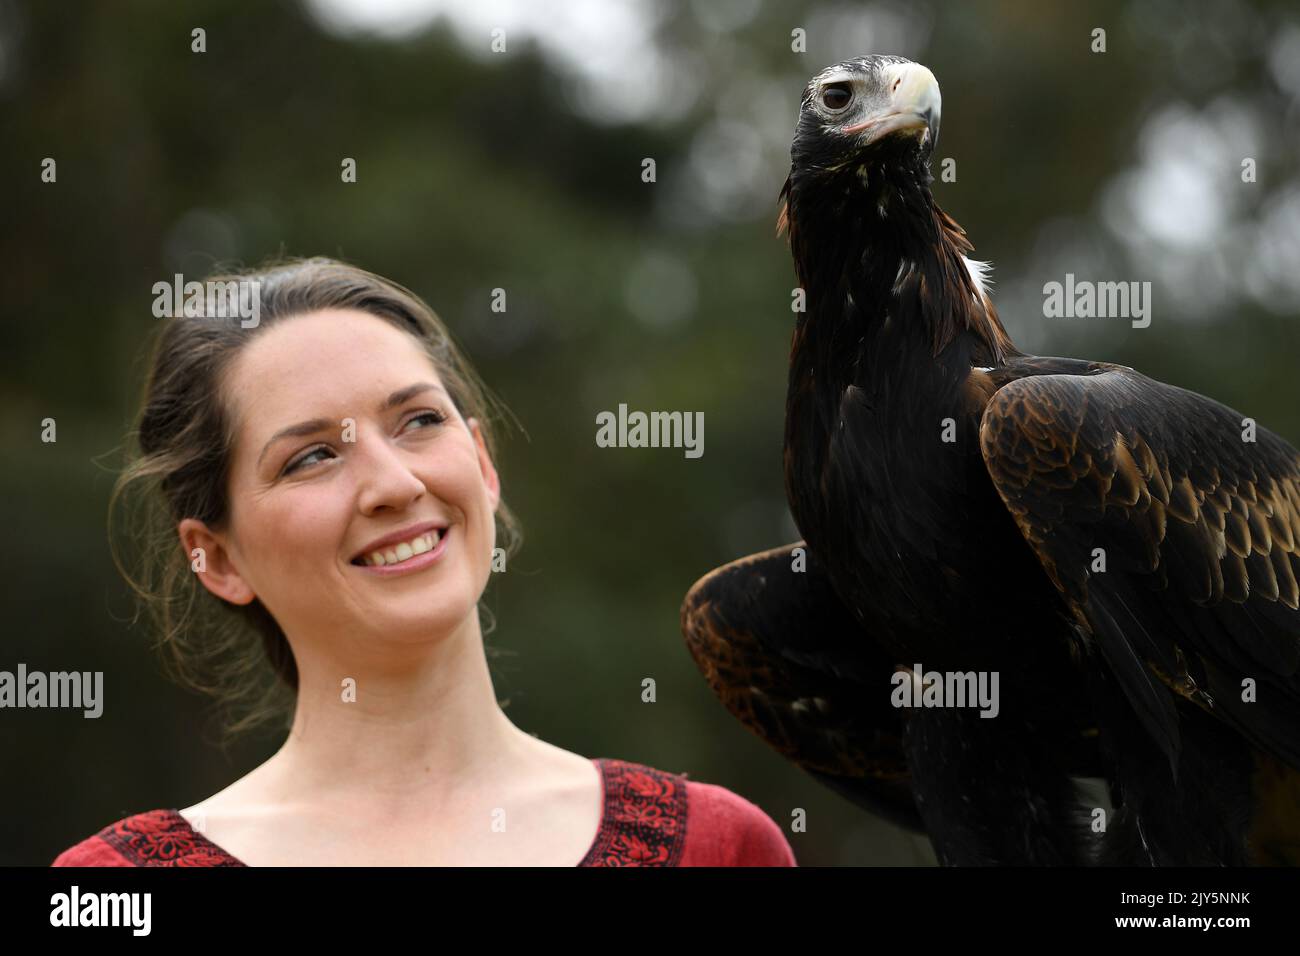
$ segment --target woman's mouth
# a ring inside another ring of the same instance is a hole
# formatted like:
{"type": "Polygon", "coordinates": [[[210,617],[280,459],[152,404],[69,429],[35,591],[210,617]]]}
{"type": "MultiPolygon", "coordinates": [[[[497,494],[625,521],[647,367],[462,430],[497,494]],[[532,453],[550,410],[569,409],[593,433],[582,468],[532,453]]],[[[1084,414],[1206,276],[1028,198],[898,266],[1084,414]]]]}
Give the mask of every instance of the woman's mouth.
{"type": "Polygon", "coordinates": [[[434,530],[415,536],[411,539],[361,556],[353,560],[352,564],[370,572],[385,575],[398,574],[423,568],[437,561],[446,550],[446,541],[451,529],[434,530]]]}

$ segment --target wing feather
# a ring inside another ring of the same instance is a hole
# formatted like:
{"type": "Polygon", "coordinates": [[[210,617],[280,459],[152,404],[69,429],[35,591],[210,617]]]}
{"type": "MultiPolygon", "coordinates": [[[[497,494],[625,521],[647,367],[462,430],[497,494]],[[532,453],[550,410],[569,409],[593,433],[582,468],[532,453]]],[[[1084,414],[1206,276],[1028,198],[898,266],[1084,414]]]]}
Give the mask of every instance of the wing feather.
{"type": "Polygon", "coordinates": [[[1222,718],[1274,756],[1300,768],[1300,453],[1262,427],[1249,442],[1243,415],[1200,395],[1154,381],[1124,367],[1094,364],[1087,374],[1037,374],[1007,382],[990,399],[980,424],[981,451],[997,491],[1077,621],[1084,640],[1095,642],[1135,711],[1176,769],[1179,743],[1177,718],[1169,691],[1181,693],[1222,718]],[[1242,682],[1250,678],[1258,689],[1255,701],[1243,700],[1242,682]]]}
{"type": "Polygon", "coordinates": [[[894,662],[871,641],[840,601],[814,557],[798,542],[736,560],[709,573],[692,587],[682,606],[682,631],[691,654],[715,694],[735,717],[782,755],[849,799],[897,824],[919,832],[922,827],[911,792],[910,775],[902,747],[902,716],[887,702],[894,662]],[[804,569],[795,571],[794,549],[804,549],[804,569]]]}

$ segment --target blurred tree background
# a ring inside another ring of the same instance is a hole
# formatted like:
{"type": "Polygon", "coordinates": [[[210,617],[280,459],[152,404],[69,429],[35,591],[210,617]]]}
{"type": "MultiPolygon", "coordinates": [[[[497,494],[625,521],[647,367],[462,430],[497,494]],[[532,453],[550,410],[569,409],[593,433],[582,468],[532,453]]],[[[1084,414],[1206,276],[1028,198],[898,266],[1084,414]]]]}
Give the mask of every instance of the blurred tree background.
{"type": "Polygon", "coordinates": [[[773,229],[798,102],[806,80],[825,65],[866,52],[897,52],[930,65],[944,89],[943,125],[935,160],[956,159],[956,182],[935,182],[935,194],[994,267],[1003,322],[1024,350],[1115,361],[1220,399],[1296,444],[1300,439],[1300,123],[1300,14],[1291,3],[852,3],[758,0],[507,2],[321,0],[305,3],[0,3],[0,277],[5,338],[0,413],[5,631],[0,669],[105,671],[106,709],[97,721],[63,709],[0,711],[0,863],[45,865],[60,850],[129,812],[189,805],[224,787],[279,747],[277,734],[250,739],[227,755],[218,749],[210,704],[164,681],[107,553],[106,500],[140,387],[155,282],[278,254],[339,256],[413,288],[441,314],[524,428],[507,433],[498,459],[506,496],[523,520],[526,546],[489,590],[498,693],[518,726],[577,753],[637,760],[731,788],[762,806],[788,833],[793,808],[807,810],[808,830],[788,835],[801,864],[931,864],[929,844],[870,819],[783,760],[722,710],[688,656],[678,630],[678,605],[690,584],[717,564],[797,537],[783,501],[781,440],[793,268],[773,229]],[[1152,281],[1153,323],[1043,318],[1042,286],[1070,272],[1082,279],[1152,281]],[[598,449],[594,416],[625,401],[631,409],[703,411],[706,454],[690,461],[678,449],[598,449]],[[357,159],[358,182],[340,182],[342,158],[357,159]],[[58,443],[40,442],[43,418],[57,419],[58,443]],[[57,159],[57,184],[40,181],[43,158],[57,159]],[[643,678],[656,679],[658,703],[641,703],[643,678]],[[508,311],[491,311],[492,289],[507,290],[508,311]],[[194,28],[206,30],[206,53],[190,52],[194,28]],[[656,182],[642,182],[642,159],[656,159],[656,182]],[[493,28],[505,29],[506,52],[491,52],[493,28]],[[806,31],[806,53],[791,50],[793,29],[806,31]],[[1106,52],[1092,52],[1094,28],[1106,30],[1106,52]],[[1256,161],[1256,182],[1242,182],[1244,158],[1256,161]]]}

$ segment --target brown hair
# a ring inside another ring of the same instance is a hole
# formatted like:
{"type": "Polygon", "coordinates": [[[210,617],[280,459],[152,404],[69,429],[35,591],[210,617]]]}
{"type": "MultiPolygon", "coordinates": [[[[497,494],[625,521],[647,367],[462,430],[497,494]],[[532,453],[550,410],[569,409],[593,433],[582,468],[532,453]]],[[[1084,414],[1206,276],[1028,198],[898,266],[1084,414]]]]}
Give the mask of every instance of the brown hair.
{"type": "MultiPolygon", "coordinates": [[[[461,415],[478,418],[488,450],[495,458],[492,418],[506,409],[481,381],[436,314],[416,294],[380,276],[329,258],[278,260],[257,269],[209,277],[208,282],[256,281],[261,285],[257,326],[245,329],[238,314],[166,318],[151,349],[150,368],[126,466],[115,483],[109,503],[109,537],[114,561],[137,597],[136,621],[147,607],[156,626],[167,673],[180,683],[216,698],[226,708],[225,741],[278,717],[290,718],[298,680],[297,665],[281,628],[259,600],[240,606],[221,601],[198,582],[176,531],[182,518],[197,518],[213,528],[223,528],[229,516],[228,481],[235,429],[220,386],[236,355],[263,329],[293,316],[324,309],[353,309],[374,315],[413,335],[424,348],[461,415]],[[119,505],[129,507],[128,538],[140,551],[124,563],[114,528],[119,505]]],[[[498,545],[513,554],[522,542],[518,523],[502,498],[497,509],[498,545]]]]}

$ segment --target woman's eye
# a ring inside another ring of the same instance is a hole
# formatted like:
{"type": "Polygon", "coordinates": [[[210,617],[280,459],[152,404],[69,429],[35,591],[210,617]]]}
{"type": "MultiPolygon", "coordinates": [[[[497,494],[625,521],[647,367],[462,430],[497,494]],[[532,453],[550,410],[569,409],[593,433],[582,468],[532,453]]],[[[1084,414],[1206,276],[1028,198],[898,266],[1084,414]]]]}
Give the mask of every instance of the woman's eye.
{"type": "Polygon", "coordinates": [[[442,412],[434,411],[428,411],[414,416],[405,423],[409,425],[414,422],[427,419],[431,420],[432,424],[441,424],[446,420],[446,416],[442,412]]]}
{"type": "Polygon", "coordinates": [[[824,89],[822,95],[822,102],[830,110],[837,111],[846,107],[852,98],[851,90],[847,84],[831,84],[824,89]]]}
{"type": "Polygon", "coordinates": [[[329,453],[329,448],[321,447],[312,450],[287,465],[284,471],[285,475],[293,473],[306,463],[310,462],[315,455],[329,453]]]}
{"type": "MultiPolygon", "coordinates": [[[[283,474],[288,475],[298,471],[302,466],[312,463],[316,455],[334,455],[330,448],[322,446],[311,450],[293,461],[285,467],[283,474]]],[[[403,432],[414,422],[421,421],[428,422],[415,430],[420,430],[446,421],[446,415],[439,411],[428,411],[412,416],[403,427],[403,432]]]]}

